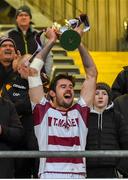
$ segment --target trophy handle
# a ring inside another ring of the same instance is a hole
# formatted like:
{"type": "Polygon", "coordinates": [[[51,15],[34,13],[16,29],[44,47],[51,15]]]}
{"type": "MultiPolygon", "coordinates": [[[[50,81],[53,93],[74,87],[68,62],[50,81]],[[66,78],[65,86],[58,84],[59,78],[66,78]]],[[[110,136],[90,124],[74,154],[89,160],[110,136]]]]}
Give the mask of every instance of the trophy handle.
{"type": "Polygon", "coordinates": [[[73,29],[81,25],[82,24],[84,24],[84,27],[83,32],[88,32],[86,31],[90,30],[90,26],[88,18],[89,17],[85,14],[81,14],[78,18],[72,19],[71,19],[68,21],[67,21],[69,24],[73,29]]]}
{"type": "Polygon", "coordinates": [[[90,26],[88,16],[85,14],[81,14],[79,17],[79,23],[80,21],[82,25],[83,22],[84,26],[83,32],[85,32],[89,30],[90,30],[90,26]]]}

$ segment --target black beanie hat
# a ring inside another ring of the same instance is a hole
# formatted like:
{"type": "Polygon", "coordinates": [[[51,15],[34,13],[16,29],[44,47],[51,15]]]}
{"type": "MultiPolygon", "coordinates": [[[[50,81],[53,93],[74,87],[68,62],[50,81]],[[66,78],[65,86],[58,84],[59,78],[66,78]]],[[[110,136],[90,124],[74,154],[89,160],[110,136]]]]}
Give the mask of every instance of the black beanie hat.
{"type": "Polygon", "coordinates": [[[32,16],[30,8],[28,6],[24,5],[24,6],[19,7],[16,12],[16,17],[22,12],[26,12],[30,17],[31,19],[32,17],[32,16]]]}
{"type": "Polygon", "coordinates": [[[108,105],[111,101],[111,90],[110,86],[106,83],[102,82],[98,82],[96,85],[96,89],[103,90],[105,90],[107,92],[109,99],[108,105]]]}
{"type": "Polygon", "coordinates": [[[13,39],[10,38],[6,36],[2,36],[1,38],[0,36],[0,46],[6,41],[11,41],[13,43],[15,51],[17,54],[17,50],[16,45],[13,39]]]}

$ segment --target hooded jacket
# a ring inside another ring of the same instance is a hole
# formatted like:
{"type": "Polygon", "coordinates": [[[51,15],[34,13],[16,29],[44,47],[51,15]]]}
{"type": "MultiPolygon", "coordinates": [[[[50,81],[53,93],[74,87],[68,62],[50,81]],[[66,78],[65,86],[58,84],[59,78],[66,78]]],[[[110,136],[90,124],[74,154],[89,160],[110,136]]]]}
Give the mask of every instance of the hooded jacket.
{"type": "MultiPolygon", "coordinates": [[[[0,124],[2,128],[2,132],[0,135],[0,150],[3,151],[8,151],[13,150],[16,145],[19,144],[21,137],[22,139],[23,133],[23,129],[18,116],[15,109],[14,104],[9,101],[1,97],[0,98],[0,124]]],[[[0,178],[14,178],[14,158],[1,158],[0,161],[0,178]]]]}
{"type": "Polygon", "coordinates": [[[128,66],[124,66],[126,67],[123,67],[123,69],[117,76],[112,85],[112,98],[113,100],[117,97],[126,93],[128,93],[128,66]]]}
{"type": "MultiPolygon", "coordinates": [[[[119,130],[120,136],[119,134],[120,140],[120,145],[122,150],[128,150],[128,94],[123,94],[125,95],[119,96],[119,97],[115,99],[114,104],[115,109],[123,115],[123,119],[120,124],[119,127],[120,125],[120,132],[119,130]]],[[[128,178],[128,158],[124,157],[125,158],[121,158],[121,160],[119,164],[118,165],[117,169],[122,173],[125,178],[128,178]]]]}
{"type": "MultiPolygon", "coordinates": [[[[89,120],[88,129],[87,142],[86,149],[89,150],[118,150],[120,149],[118,135],[118,129],[119,123],[121,116],[118,112],[115,112],[113,107],[113,103],[112,103],[101,113],[98,112],[93,109],[91,111],[89,120]]],[[[116,166],[118,159],[114,157],[110,158],[100,158],[97,157],[93,158],[87,158],[87,168],[90,167],[97,167],[116,166]]]]}

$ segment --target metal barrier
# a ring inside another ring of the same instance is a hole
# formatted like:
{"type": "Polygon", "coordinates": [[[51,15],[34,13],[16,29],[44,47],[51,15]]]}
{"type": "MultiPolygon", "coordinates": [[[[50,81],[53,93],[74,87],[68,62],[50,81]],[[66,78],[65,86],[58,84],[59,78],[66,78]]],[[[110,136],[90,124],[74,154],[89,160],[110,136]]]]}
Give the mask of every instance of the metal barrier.
{"type": "Polygon", "coordinates": [[[128,157],[128,150],[103,150],[99,151],[58,151],[60,152],[56,151],[0,151],[0,158],[23,158],[21,157],[28,158],[32,158],[37,157],[35,158],[44,157],[75,157],[73,158],[80,157],[128,157]]]}

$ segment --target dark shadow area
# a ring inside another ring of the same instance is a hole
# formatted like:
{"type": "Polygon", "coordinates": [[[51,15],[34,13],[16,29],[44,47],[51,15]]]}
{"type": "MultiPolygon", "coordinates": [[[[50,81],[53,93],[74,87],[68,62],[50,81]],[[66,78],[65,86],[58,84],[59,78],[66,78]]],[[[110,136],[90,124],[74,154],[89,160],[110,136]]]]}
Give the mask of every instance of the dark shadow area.
{"type": "Polygon", "coordinates": [[[4,0],[0,0],[0,24],[11,24],[15,23],[15,14],[16,10],[6,2],[4,0]]]}

